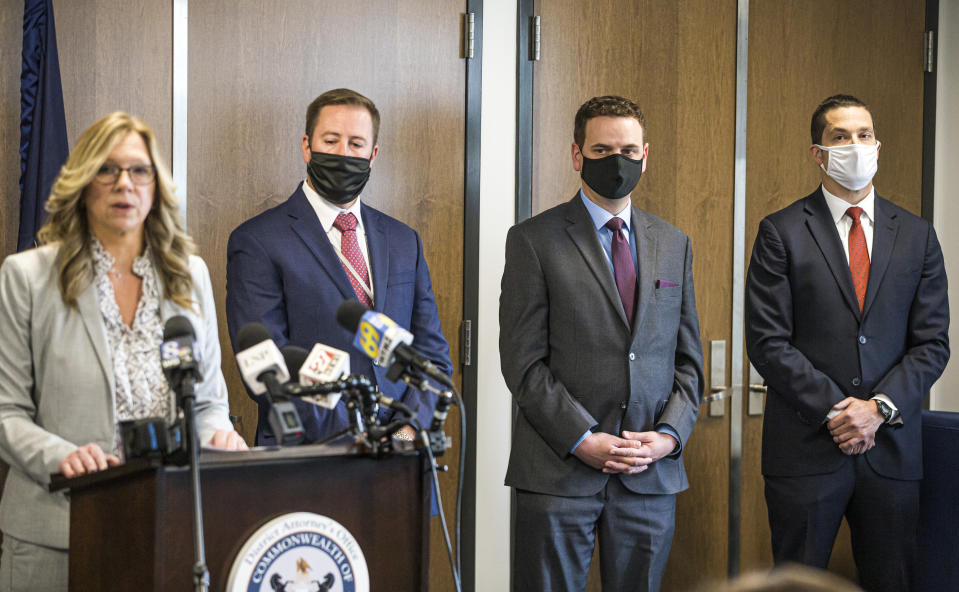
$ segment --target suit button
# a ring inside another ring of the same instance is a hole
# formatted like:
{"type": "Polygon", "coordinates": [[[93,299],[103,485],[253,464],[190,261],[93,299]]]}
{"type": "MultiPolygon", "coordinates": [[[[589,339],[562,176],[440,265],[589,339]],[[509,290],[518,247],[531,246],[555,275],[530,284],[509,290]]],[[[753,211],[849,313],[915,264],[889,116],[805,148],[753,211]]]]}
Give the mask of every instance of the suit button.
{"type": "Polygon", "coordinates": [[[630,361],[634,361],[635,359],[635,353],[631,352],[629,354],[629,359],[630,361]]]}
{"type": "Polygon", "coordinates": [[[861,384],[861,380],[860,377],[854,377],[851,382],[853,386],[858,386],[861,384]]]}
{"type": "Polygon", "coordinates": [[[867,338],[864,336],[859,336],[858,340],[860,344],[864,344],[867,342],[867,338]]]}

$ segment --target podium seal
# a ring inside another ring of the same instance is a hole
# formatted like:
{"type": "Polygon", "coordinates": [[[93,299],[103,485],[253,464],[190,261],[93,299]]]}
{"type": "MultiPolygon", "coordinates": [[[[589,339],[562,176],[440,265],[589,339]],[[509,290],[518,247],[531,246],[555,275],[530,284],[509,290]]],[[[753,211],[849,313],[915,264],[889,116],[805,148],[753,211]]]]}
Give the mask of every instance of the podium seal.
{"type": "Polygon", "coordinates": [[[343,526],[331,518],[313,513],[299,512],[281,515],[264,524],[244,543],[233,562],[226,590],[236,592],[370,592],[369,573],[365,558],[353,535],[343,526]]]}

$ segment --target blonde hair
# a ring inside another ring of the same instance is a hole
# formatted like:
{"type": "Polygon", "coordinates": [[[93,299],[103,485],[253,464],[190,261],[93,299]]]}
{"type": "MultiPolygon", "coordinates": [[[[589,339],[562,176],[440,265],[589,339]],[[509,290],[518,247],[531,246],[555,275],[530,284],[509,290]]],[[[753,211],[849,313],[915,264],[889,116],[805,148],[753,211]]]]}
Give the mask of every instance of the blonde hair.
{"type": "Polygon", "coordinates": [[[861,588],[838,575],[813,567],[791,563],[786,563],[769,570],[757,570],[746,573],[728,582],[709,585],[700,588],[701,591],[718,592],[862,592],[861,588]]]}
{"type": "Polygon", "coordinates": [[[37,235],[41,244],[58,243],[58,283],[64,303],[75,308],[78,296],[93,282],[93,266],[91,239],[84,198],[85,191],[117,144],[131,132],[137,132],[144,141],[156,172],[153,204],[144,224],[144,239],[150,247],[164,297],[185,308],[193,309],[192,293],[193,283],[189,268],[189,255],[196,251],[195,245],[186,232],[179,212],[171,175],[159,156],[154,131],[144,122],[135,116],[119,111],[103,117],[84,131],[56,179],[45,207],[49,218],[37,235]]]}

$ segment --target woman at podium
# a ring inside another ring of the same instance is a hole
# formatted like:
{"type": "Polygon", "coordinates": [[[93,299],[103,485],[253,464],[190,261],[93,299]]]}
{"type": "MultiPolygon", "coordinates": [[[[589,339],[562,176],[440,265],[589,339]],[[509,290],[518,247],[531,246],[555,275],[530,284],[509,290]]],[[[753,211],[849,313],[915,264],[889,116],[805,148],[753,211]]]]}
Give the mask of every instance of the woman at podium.
{"type": "Polygon", "coordinates": [[[120,421],[150,417],[174,418],[178,409],[161,367],[160,348],[165,320],[182,314],[194,327],[202,380],[196,387],[198,441],[225,449],[246,449],[246,444],[229,422],[227,392],[221,369],[216,314],[208,271],[183,226],[169,172],[159,160],[154,132],[142,120],[118,111],[97,121],[83,133],[56,179],[46,206],[48,220],[39,233],[40,247],[8,257],[0,267],[0,456],[10,467],[0,504],[0,529],[3,533],[0,590],[66,590],[69,510],[66,494],[48,492],[51,472],[71,477],[105,469],[121,463],[120,421]]]}

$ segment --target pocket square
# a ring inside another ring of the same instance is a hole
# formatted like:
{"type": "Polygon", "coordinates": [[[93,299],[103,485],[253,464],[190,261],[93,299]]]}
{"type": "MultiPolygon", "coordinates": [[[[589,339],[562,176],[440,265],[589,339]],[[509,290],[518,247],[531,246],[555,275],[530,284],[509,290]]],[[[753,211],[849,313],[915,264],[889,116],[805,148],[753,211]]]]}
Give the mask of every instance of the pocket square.
{"type": "Polygon", "coordinates": [[[657,289],[663,288],[678,287],[679,284],[666,280],[658,279],[655,284],[657,289]]]}

